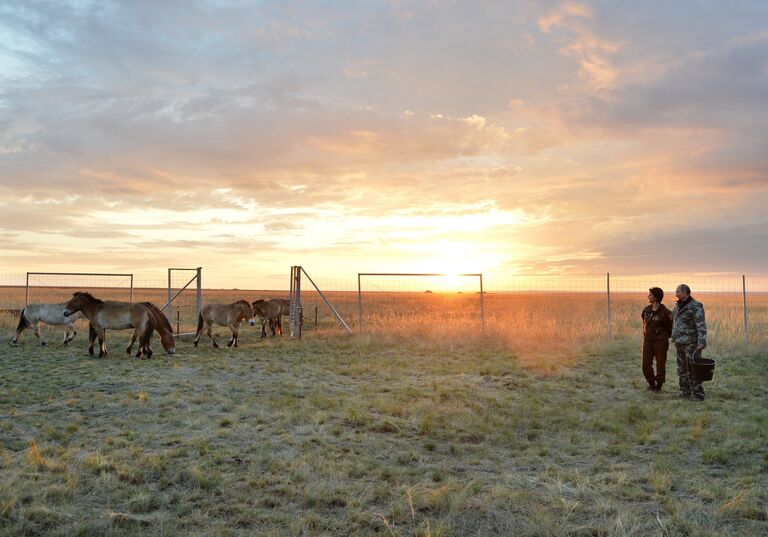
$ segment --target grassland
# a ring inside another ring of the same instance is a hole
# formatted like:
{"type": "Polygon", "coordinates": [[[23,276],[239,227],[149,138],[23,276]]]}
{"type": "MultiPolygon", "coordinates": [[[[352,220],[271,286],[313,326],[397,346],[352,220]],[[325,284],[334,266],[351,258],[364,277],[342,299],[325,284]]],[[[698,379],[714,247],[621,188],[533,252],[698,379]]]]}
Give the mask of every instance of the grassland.
{"type": "Polygon", "coordinates": [[[390,326],[370,336],[343,337],[332,329],[307,332],[304,342],[277,337],[261,342],[253,328],[245,333],[238,349],[193,348],[188,340],[179,343],[177,356],[141,361],[120,353],[126,336],[110,336],[111,359],[100,360],[87,356],[81,332],[72,346],[38,347],[28,331],[21,347],[0,346],[0,535],[313,535],[452,536],[468,535],[551,536],[758,536],[768,534],[768,364],[763,347],[720,346],[718,368],[704,403],[673,399],[671,381],[660,395],[644,390],[636,334],[608,342],[571,344],[561,325],[559,341],[546,341],[548,330],[540,330],[525,345],[521,337],[495,337],[482,344],[462,322],[448,323],[448,329],[427,336],[405,335],[408,324],[390,326]]]}

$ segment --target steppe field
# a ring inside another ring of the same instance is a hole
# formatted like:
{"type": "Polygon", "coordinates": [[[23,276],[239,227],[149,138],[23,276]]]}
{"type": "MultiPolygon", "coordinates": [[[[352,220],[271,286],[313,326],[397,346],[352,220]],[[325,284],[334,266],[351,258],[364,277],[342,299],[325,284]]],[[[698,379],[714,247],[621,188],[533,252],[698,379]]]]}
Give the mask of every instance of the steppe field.
{"type": "MultiPolygon", "coordinates": [[[[260,328],[242,327],[239,349],[213,349],[206,337],[196,349],[188,336],[177,337],[177,355],[167,357],[154,337],[155,358],[141,361],[124,354],[129,332],[108,332],[109,358],[102,360],[87,355],[84,323],[70,346],[62,346],[63,328],[46,327],[47,348],[40,346],[29,329],[16,348],[8,344],[18,321],[11,311],[0,317],[5,339],[0,346],[0,535],[119,536],[188,535],[571,536],[768,536],[768,297],[750,296],[750,345],[745,343],[740,295],[703,295],[710,329],[710,354],[719,360],[705,402],[675,399],[675,354],[671,349],[663,392],[647,392],[640,368],[640,317],[645,295],[617,294],[612,303],[612,338],[607,337],[605,297],[587,293],[489,294],[484,297],[485,327],[479,318],[479,294],[366,294],[360,333],[356,293],[331,293],[330,297],[356,334],[349,337],[316,295],[305,294],[303,340],[286,335],[259,339],[260,328]]],[[[205,291],[205,301],[270,296],[267,291],[205,291]]],[[[189,301],[174,313],[182,332],[193,329],[189,301]]],[[[161,302],[164,292],[137,291],[136,299],[161,302]]],[[[228,330],[218,328],[219,345],[227,342],[228,330]]]]}

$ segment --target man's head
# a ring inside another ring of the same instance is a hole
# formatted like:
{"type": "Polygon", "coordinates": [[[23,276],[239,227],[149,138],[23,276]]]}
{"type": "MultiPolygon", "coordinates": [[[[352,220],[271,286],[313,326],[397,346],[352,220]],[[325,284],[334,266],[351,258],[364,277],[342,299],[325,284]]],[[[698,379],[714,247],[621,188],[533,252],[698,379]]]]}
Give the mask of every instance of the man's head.
{"type": "Polygon", "coordinates": [[[690,287],[686,284],[679,284],[676,289],[676,296],[678,300],[686,300],[690,296],[691,292],[690,287]]]}
{"type": "Polygon", "coordinates": [[[653,287],[649,289],[649,298],[653,298],[656,302],[661,303],[663,299],[664,295],[664,293],[662,289],[658,287],[653,287]]]}

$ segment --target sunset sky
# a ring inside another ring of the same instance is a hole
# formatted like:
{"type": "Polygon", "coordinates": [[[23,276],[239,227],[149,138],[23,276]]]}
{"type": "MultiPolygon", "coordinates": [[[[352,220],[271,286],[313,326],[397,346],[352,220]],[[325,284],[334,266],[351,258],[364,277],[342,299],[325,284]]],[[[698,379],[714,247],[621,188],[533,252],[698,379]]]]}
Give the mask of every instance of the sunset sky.
{"type": "Polygon", "coordinates": [[[290,264],[321,274],[396,271],[537,274],[768,272],[768,2],[614,2],[390,1],[278,2],[237,0],[0,2],[0,274],[33,271],[163,272],[168,266],[204,266],[207,285],[256,288],[287,280],[290,264]]]}

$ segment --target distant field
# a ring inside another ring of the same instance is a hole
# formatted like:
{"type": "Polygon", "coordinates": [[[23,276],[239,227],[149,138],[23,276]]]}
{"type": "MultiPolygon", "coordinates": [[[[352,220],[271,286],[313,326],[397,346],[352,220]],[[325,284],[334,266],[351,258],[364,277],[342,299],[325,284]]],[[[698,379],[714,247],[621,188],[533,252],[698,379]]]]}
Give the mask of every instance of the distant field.
{"type": "Polygon", "coordinates": [[[177,535],[358,536],[639,536],[756,537],[768,534],[768,364],[764,352],[724,349],[705,403],[673,400],[674,367],[668,368],[669,383],[660,395],[646,391],[640,372],[637,340],[567,348],[523,347],[426,340],[391,343],[389,336],[340,337],[321,331],[301,342],[279,337],[260,341],[255,331],[246,329],[239,349],[193,348],[187,337],[178,344],[178,355],[142,361],[121,354],[127,334],[109,334],[111,358],[102,361],[88,356],[81,333],[71,346],[39,347],[28,333],[23,346],[0,345],[0,535],[117,536],[177,535]]]}
{"type": "MultiPolygon", "coordinates": [[[[485,331],[481,323],[480,295],[475,293],[366,292],[363,296],[363,333],[399,341],[406,339],[453,343],[469,341],[519,346],[564,347],[607,339],[608,329],[607,302],[605,294],[585,292],[528,292],[488,293],[484,294],[485,331]]],[[[712,352],[744,343],[743,297],[737,293],[703,293],[695,295],[705,303],[712,352]]],[[[636,340],[641,330],[640,312],[647,302],[643,293],[612,293],[612,338],[636,340]]],[[[345,332],[317,292],[304,291],[302,295],[305,337],[341,335],[345,332]]],[[[768,293],[753,293],[748,298],[750,342],[759,346],[768,345],[768,293]]],[[[261,298],[288,297],[287,291],[252,290],[221,290],[203,289],[203,302],[232,302],[241,298],[251,301],[261,298]]],[[[196,294],[188,290],[173,304],[173,325],[183,333],[195,332],[196,294]]],[[[360,330],[357,292],[329,292],[326,296],[356,334],[360,330]]],[[[14,322],[9,311],[24,304],[24,288],[0,286],[0,308],[7,313],[0,315],[0,326],[10,327],[14,322]]],[[[76,288],[35,289],[30,301],[64,302],[76,288]]],[[[134,301],[150,301],[161,306],[167,302],[167,290],[154,288],[134,288],[134,301]]],[[[101,288],[91,290],[99,298],[128,300],[128,289],[101,288]]],[[[675,301],[667,299],[670,309],[675,301]]]]}

